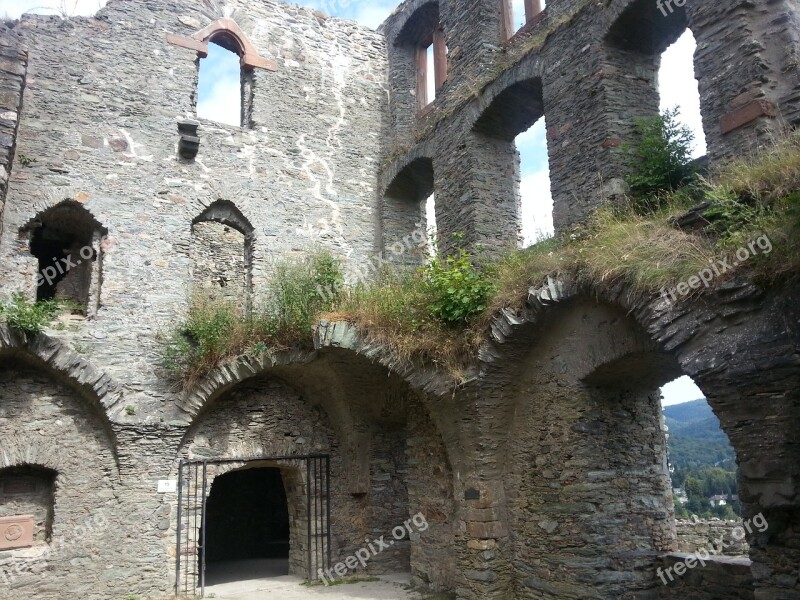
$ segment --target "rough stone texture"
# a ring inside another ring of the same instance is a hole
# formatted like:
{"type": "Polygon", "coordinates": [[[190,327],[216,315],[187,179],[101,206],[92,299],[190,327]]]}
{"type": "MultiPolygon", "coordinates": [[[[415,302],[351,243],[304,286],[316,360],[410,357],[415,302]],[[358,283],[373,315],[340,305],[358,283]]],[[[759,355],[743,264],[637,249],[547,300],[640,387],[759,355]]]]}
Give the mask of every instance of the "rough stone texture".
{"type": "Polygon", "coordinates": [[[741,537],[744,530],[737,530],[734,535],[734,530],[743,526],[741,521],[704,520],[698,521],[680,519],[676,521],[677,550],[684,553],[702,550],[719,549],[722,554],[730,556],[748,556],[749,548],[746,539],[741,537]]]}
{"type": "MultiPolygon", "coordinates": [[[[321,246],[341,256],[352,276],[374,252],[388,254],[418,226],[423,198],[435,191],[438,228],[446,250],[455,231],[492,250],[518,242],[518,158],[511,140],[539,118],[546,118],[556,223],[562,230],[623,189],[619,145],[630,138],[634,118],[654,112],[657,56],[688,25],[700,42],[695,60],[712,162],[749,150],[784,123],[800,120],[796,62],[800,21],[796,1],[695,0],[665,19],[651,0],[553,0],[535,23],[503,45],[496,1],[446,2],[408,0],[377,33],[291,5],[268,1],[113,0],[93,19],[26,17],[0,36],[0,160],[10,175],[0,238],[0,294],[20,290],[35,298],[37,264],[26,227],[64,200],[82,206],[95,224],[98,258],[87,315],[30,337],[0,326],[0,469],[32,466],[56,471],[51,542],[0,555],[1,598],[161,598],[174,584],[177,496],[157,493],[158,480],[176,478],[180,458],[324,451],[332,456],[335,561],[421,512],[430,524],[369,564],[372,573],[410,568],[415,582],[432,590],[456,591],[458,599],[728,597],[729,585],[759,600],[798,599],[800,509],[798,431],[800,289],[790,281],[765,290],[736,278],[714,293],[675,307],[612,282],[579,285],[566,274],[532,287],[521,310],[500,310],[487,331],[488,339],[458,384],[433,366],[405,362],[345,322],[320,322],[304,347],[240,358],[219,366],[184,393],[175,389],[159,372],[159,333],[186,313],[194,284],[229,275],[237,289],[268,292],[273,261],[321,246]],[[691,375],[704,391],[736,450],[745,517],[763,512],[770,530],[749,535],[752,587],[740,564],[690,573],[702,592],[662,586],[655,571],[676,542],[656,388],[681,374],[691,375]],[[177,120],[195,117],[196,50],[167,43],[167,33],[188,38],[223,16],[233,19],[263,60],[276,60],[277,70],[245,71],[246,111],[243,128],[200,121],[197,159],[179,159],[177,120]],[[449,79],[423,115],[416,110],[409,40],[430,19],[441,21],[449,48],[449,79]],[[753,103],[775,106],[775,118],[765,115],[723,134],[720,122],[753,103]],[[13,570],[19,559],[45,555],[27,573],[13,570]]],[[[287,470],[283,479],[294,529],[302,529],[303,474],[287,470]]],[[[300,571],[303,539],[293,539],[292,569],[300,571]]],[[[3,512],[29,510],[17,501],[1,500],[3,512]]]]}
{"type": "MultiPolygon", "coordinates": [[[[751,562],[745,558],[711,557],[702,565],[695,561],[692,569],[686,569],[682,577],[672,573],[672,581],[666,573],[663,580],[668,582],[660,587],[658,597],[665,599],[690,598],[694,600],[715,600],[719,599],[742,600],[752,600],[756,598],[752,586],[751,562]]],[[[676,563],[685,563],[695,555],[683,553],[673,553],[663,558],[662,569],[674,568],[676,563]]]]}
{"type": "Polygon", "coordinates": [[[28,56],[23,43],[18,34],[10,30],[6,23],[0,23],[0,235],[3,231],[3,215],[7,190],[7,184],[15,154],[16,139],[19,123],[26,78],[28,56]]]}

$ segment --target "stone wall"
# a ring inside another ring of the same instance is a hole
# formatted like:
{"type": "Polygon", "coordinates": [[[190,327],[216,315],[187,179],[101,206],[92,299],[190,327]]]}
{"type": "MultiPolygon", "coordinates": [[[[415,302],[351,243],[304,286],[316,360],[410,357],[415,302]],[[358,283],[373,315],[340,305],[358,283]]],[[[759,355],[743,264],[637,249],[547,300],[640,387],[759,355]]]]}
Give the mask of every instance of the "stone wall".
{"type": "Polygon", "coordinates": [[[704,561],[704,565],[692,559],[695,555],[683,553],[675,553],[665,556],[661,564],[663,579],[659,588],[659,598],[672,599],[715,600],[721,598],[733,600],[751,600],[755,598],[751,568],[751,562],[745,558],[713,557],[704,561]],[[692,568],[682,569],[682,575],[676,575],[674,569],[677,564],[692,565],[692,568]],[[671,568],[669,575],[666,570],[671,568]]]}
{"type": "Polygon", "coordinates": [[[15,154],[17,132],[20,120],[27,68],[28,55],[20,38],[16,33],[10,30],[7,24],[3,23],[0,26],[0,236],[3,232],[3,215],[8,185],[8,180],[15,154]]]}
{"type": "Polygon", "coordinates": [[[731,556],[747,556],[749,549],[746,538],[742,536],[742,521],[707,520],[697,521],[680,519],[676,521],[677,547],[678,552],[690,553],[705,549],[705,550],[718,549],[721,554],[731,556]]]}
{"type": "Polygon", "coordinates": [[[96,17],[68,19],[28,16],[13,26],[13,32],[31,49],[18,147],[0,241],[0,276],[5,294],[17,289],[34,298],[37,262],[18,238],[20,228],[46,209],[66,199],[77,201],[106,228],[100,306],[97,316],[65,334],[92,359],[126,385],[163,397],[172,391],[155,373],[159,363],[153,330],[166,327],[186,312],[191,294],[192,224],[218,200],[232,204],[252,227],[250,285],[259,296],[267,293],[273,262],[321,248],[352,259],[353,269],[375,253],[377,216],[377,170],[381,149],[380,125],[386,108],[385,43],[382,34],[287,3],[228,2],[213,9],[192,0],[153,3],[145,0],[112,0],[96,17]],[[233,18],[263,58],[276,61],[278,71],[254,68],[251,125],[240,129],[200,119],[200,150],[193,162],[179,157],[177,120],[195,116],[198,52],[168,43],[167,34],[188,37],[223,16],[233,18]]]}

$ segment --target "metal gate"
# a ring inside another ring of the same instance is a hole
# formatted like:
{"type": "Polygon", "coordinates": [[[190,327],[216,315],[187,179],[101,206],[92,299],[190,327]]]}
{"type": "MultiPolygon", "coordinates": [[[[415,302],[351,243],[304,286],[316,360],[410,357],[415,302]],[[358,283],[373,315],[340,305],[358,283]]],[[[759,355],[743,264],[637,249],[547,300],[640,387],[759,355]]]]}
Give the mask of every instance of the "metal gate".
{"type": "Polygon", "coordinates": [[[206,583],[205,579],[206,565],[205,544],[207,500],[213,479],[222,467],[226,472],[262,463],[266,466],[282,469],[298,469],[303,481],[303,493],[305,504],[306,527],[303,533],[290,531],[290,553],[292,541],[305,540],[304,554],[308,582],[318,579],[318,570],[330,568],[331,556],[330,494],[330,455],[317,455],[261,457],[209,460],[182,460],[179,465],[175,595],[204,597],[206,583]]]}

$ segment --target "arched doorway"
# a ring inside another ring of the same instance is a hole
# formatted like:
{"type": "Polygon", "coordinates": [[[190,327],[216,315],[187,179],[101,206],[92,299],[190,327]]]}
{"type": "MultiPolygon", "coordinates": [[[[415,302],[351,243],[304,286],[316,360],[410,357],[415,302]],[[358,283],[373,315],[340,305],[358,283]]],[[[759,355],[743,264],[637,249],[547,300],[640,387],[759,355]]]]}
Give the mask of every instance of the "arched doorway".
{"type": "Polygon", "coordinates": [[[289,574],[290,523],[287,497],[280,469],[272,467],[258,467],[229,472],[216,478],[212,484],[206,507],[206,578],[209,585],[229,581],[289,574]]]}

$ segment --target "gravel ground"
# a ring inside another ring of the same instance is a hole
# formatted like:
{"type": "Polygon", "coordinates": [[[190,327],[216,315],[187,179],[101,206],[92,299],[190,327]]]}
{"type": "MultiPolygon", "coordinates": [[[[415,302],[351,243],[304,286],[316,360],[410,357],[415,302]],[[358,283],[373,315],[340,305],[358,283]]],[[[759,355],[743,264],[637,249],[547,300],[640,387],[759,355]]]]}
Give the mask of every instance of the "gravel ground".
{"type": "Polygon", "coordinates": [[[260,600],[264,599],[287,600],[313,600],[318,598],[328,600],[420,600],[421,596],[417,593],[407,591],[403,588],[409,582],[409,577],[405,575],[379,577],[381,581],[344,584],[328,586],[321,585],[305,586],[300,578],[287,576],[264,579],[214,585],[206,588],[206,598],[215,598],[219,600],[260,600]]]}

